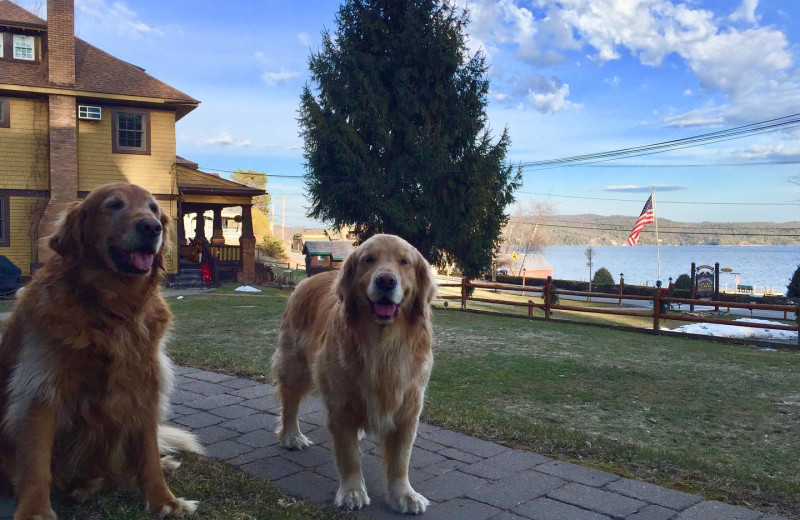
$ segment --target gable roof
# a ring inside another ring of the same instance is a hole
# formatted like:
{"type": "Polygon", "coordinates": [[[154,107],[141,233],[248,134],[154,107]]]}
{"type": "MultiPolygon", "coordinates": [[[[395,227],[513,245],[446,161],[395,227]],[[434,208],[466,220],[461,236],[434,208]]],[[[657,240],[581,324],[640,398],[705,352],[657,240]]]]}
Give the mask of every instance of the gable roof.
{"type": "MultiPolygon", "coordinates": [[[[103,97],[103,95],[134,97],[141,102],[151,102],[173,106],[176,110],[178,119],[196,107],[199,101],[148,74],[141,68],[115,57],[76,37],[75,39],[76,79],[74,90],[86,97],[103,97]]],[[[0,60],[0,90],[4,85],[50,89],[54,87],[49,83],[48,70],[48,59],[35,63],[18,62],[11,60],[0,60]]],[[[46,22],[8,0],[0,0],[0,26],[47,29],[46,22]]]]}
{"type": "Polygon", "coordinates": [[[19,27],[35,29],[46,30],[47,26],[46,21],[12,2],[7,0],[4,0],[0,2],[0,24],[19,27]]]}
{"type": "Polygon", "coordinates": [[[217,175],[207,173],[191,168],[184,166],[185,162],[190,162],[183,159],[183,163],[176,161],[177,184],[181,194],[205,195],[222,195],[251,197],[266,194],[264,190],[254,188],[222,178],[217,175]]]}
{"type": "Polygon", "coordinates": [[[333,261],[343,261],[350,253],[356,249],[355,244],[351,241],[309,241],[304,243],[302,254],[308,255],[323,256],[331,256],[333,261]]]}

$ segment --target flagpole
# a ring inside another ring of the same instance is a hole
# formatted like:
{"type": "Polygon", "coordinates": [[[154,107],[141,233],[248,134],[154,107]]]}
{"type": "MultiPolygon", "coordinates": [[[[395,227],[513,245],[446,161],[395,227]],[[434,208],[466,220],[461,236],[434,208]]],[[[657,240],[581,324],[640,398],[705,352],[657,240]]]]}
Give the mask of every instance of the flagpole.
{"type": "Polygon", "coordinates": [[[657,257],[658,279],[659,281],[661,278],[660,247],[660,244],[658,234],[658,220],[656,208],[656,204],[655,187],[652,187],[651,197],[653,209],[654,222],[655,226],[655,236],[657,248],[657,257]]]}

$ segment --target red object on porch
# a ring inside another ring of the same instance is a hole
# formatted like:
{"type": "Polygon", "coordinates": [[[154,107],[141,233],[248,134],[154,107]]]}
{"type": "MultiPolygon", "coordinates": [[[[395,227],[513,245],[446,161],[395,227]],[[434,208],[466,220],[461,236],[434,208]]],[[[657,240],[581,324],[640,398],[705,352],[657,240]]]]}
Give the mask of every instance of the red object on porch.
{"type": "Polygon", "coordinates": [[[206,264],[202,264],[204,265],[201,265],[201,272],[203,280],[203,283],[211,283],[212,281],[212,277],[210,265],[206,264]]]}

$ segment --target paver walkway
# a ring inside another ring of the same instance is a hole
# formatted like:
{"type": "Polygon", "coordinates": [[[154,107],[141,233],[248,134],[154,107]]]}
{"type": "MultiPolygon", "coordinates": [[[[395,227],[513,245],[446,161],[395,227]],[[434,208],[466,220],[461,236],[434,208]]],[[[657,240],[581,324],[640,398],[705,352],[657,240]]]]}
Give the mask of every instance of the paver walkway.
{"type": "MultiPolygon", "coordinates": [[[[653,485],[623,478],[613,474],[509,448],[421,422],[411,460],[410,479],[415,488],[432,502],[424,517],[433,520],[611,520],[782,520],[777,517],[653,485]]],[[[325,414],[319,399],[309,399],[301,409],[301,429],[316,445],[300,451],[290,451],[278,445],[275,429],[279,407],[273,396],[273,386],[250,380],[186,367],[176,367],[177,385],[173,398],[172,422],[194,432],[206,447],[209,456],[222,459],[246,472],[270,479],[290,495],[322,503],[331,503],[337,488],[329,435],[325,426],[325,414]]],[[[387,489],[376,444],[366,439],[361,441],[363,470],[372,504],[359,512],[366,517],[376,519],[397,519],[405,517],[391,511],[382,499],[387,489]]],[[[11,518],[13,503],[6,496],[0,500],[0,520],[11,518]]],[[[214,497],[196,497],[212,501],[214,497]]]]}

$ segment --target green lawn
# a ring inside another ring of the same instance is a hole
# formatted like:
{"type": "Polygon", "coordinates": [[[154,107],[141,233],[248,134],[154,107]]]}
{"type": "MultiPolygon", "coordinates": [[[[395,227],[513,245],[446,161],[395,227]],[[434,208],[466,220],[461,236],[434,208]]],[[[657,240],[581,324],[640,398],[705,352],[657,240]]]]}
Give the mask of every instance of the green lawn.
{"type": "MultiPolygon", "coordinates": [[[[171,490],[177,496],[201,501],[196,515],[191,517],[200,520],[319,520],[328,519],[355,520],[360,517],[338,511],[331,507],[295,500],[283,494],[279,488],[263,479],[252,477],[234,469],[223,462],[188,455],[181,457],[183,464],[168,480],[171,490]]],[[[142,496],[138,491],[117,491],[98,494],[81,505],[57,493],[53,505],[59,519],[66,520],[149,520],[154,518],[146,513],[142,496]]]]}
{"type": "MultiPolygon", "coordinates": [[[[794,517],[800,516],[800,442],[800,354],[790,351],[772,352],[689,339],[652,336],[623,331],[463,313],[452,308],[434,311],[435,363],[423,418],[427,421],[514,446],[599,467],[628,476],[794,517]]],[[[288,292],[269,289],[258,295],[236,294],[229,288],[211,293],[168,299],[177,319],[170,354],[179,363],[266,380],[269,376],[269,362],[288,292]]]]}

